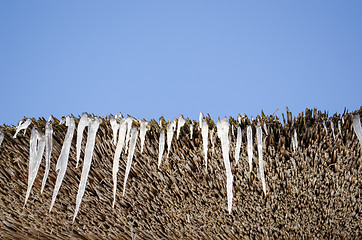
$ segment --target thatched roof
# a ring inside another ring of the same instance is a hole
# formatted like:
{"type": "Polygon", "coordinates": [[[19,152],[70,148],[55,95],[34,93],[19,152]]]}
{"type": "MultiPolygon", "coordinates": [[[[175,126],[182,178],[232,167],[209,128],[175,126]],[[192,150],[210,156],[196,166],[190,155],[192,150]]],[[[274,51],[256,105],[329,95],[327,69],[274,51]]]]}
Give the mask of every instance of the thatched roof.
{"type": "MultiPolygon", "coordinates": [[[[264,135],[263,148],[267,194],[265,196],[259,176],[256,141],[254,141],[254,152],[253,169],[250,175],[247,158],[246,127],[251,124],[254,133],[257,122],[244,117],[240,124],[233,117],[228,120],[234,127],[234,136],[231,130],[230,158],[233,177],[233,203],[231,215],[227,210],[226,176],[220,141],[217,137],[215,123],[208,118],[210,132],[214,132],[212,139],[214,146],[209,141],[208,166],[205,170],[201,133],[197,122],[193,120],[194,132],[191,140],[189,126],[182,127],[179,139],[173,138],[169,157],[166,150],[160,168],[157,167],[160,126],[155,120],[150,121],[150,128],[146,135],[144,151],[140,154],[140,143],[138,138],[125,194],[121,196],[127,155],[122,152],[118,177],[118,188],[116,204],[112,209],[112,168],[115,146],[112,141],[112,129],[108,120],[104,118],[98,130],[91,168],[84,197],[74,223],[72,223],[83,160],[76,169],[76,137],[73,138],[67,171],[51,214],[49,208],[57,175],[55,165],[60,153],[67,128],[56,119],[53,120],[53,147],[50,173],[43,195],[40,191],[45,164],[42,162],[28,201],[24,208],[24,200],[27,188],[30,132],[30,127],[24,137],[21,133],[14,140],[15,127],[3,126],[4,140],[0,148],[0,237],[6,239],[67,239],[72,238],[89,239],[222,239],[259,238],[263,237],[282,238],[359,238],[361,234],[361,225],[362,151],[352,125],[355,113],[342,115],[329,116],[316,111],[307,110],[296,118],[292,118],[291,113],[287,114],[284,125],[274,116],[258,116],[259,122],[266,123],[268,135],[264,135]],[[234,152],[236,140],[236,126],[240,126],[243,134],[239,164],[235,166],[234,152]],[[294,129],[298,138],[298,148],[294,153],[292,145],[294,129]],[[331,122],[334,123],[335,139],[331,131],[331,122]],[[341,121],[341,135],[338,129],[338,121],[341,121]],[[328,133],[324,130],[323,121],[325,121],[328,133]]],[[[45,127],[46,119],[32,120],[41,131],[45,127]]]]}

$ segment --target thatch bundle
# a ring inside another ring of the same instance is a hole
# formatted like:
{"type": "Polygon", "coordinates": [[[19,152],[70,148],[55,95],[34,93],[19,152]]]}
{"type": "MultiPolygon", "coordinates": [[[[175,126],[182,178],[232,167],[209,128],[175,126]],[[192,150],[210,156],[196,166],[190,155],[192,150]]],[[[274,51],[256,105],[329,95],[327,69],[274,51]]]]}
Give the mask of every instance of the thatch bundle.
{"type": "MultiPolygon", "coordinates": [[[[159,169],[157,165],[160,127],[155,120],[150,121],[143,153],[140,152],[140,142],[138,138],[124,198],[122,192],[127,155],[122,152],[118,177],[118,191],[114,208],[112,208],[113,195],[112,168],[115,149],[112,129],[108,119],[104,119],[98,129],[91,168],[80,210],[74,222],[73,217],[83,161],[76,169],[76,137],[73,138],[67,170],[52,212],[48,213],[57,176],[55,165],[60,153],[67,128],[54,118],[53,123],[53,147],[50,172],[43,194],[40,192],[45,165],[42,161],[28,201],[24,207],[28,176],[30,125],[25,136],[21,134],[14,140],[15,127],[3,126],[4,140],[0,148],[0,237],[7,239],[67,239],[71,238],[88,239],[192,239],[290,238],[361,238],[361,211],[362,151],[353,127],[353,117],[358,113],[329,116],[318,111],[308,109],[295,118],[288,112],[283,124],[274,116],[259,115],[254,122],[243,116],[240,122],[230,117],[230,159],[233,178],[233,202],[231,215],[227,208],[226,176],[221,147],[214,122],[207,117],[210,132],[207,170],[205,167],[201,133],[198,122],[192,121],[194,138],[190,139],[190,120],[186,121],[178,139],[174,136],[168,158],[166,150],[159,169]],[[256,125],[266,123],[268,135],[263,135],[263,157],[265,162],[266,196],[263,191],[259,175],[257,144],[254,139],[254,155],[252,172],[250,174],[247,152],[246,132],[247,126],[251,125],[255,137],[256,125]],[[236,126],[243,130],[239,164],[235,166],[236,126]],[[292,138],[296,132],[298,147],[293,151],[292,138]],[[334,122],[334,137],[331,127],[334,122]]],[[[33,120],[33,124],[43,132],[46,123],[45,119],[33,120]]],[[[80,156],[83,160],[85,142],[80,156]]]]}

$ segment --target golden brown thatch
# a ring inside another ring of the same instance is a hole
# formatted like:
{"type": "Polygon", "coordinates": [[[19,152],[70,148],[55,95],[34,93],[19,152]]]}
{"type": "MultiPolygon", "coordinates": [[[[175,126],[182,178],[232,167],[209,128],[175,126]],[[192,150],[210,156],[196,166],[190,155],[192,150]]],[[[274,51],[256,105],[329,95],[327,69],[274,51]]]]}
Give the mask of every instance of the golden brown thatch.
{"type": "MultiPolygon", "coordinates": [[[[194,121],[194,133],[191,141],[188,126],[182,127],[179,140],[174,137],[169,157],[164,156],[161,167],[157,169],[159,125],[153,120],[146,136],[144,152],[140,154],[140,145],[138,141],[127,185],[125,198],[121,195],[127,155],[122,154],[118,179],[117,205],[112,209],[112,164],[115,147],[112,142],[112,130],[108,121],[103,121],[98,131],[91,169],[84,197],[76,221],[72,223],[76,196],[81,174],[81,167],[75,168],[75,136],[73,140],[67,171],[52,212],[48,213],[56,177],[55,164],[61,150],[66,128],[54,119],[54,143],[50,173],[43,195],[39,194],[44,170],[44,161],[41,165],[27,204],[23,207],[27,187],[30,131],[13,139],[14,127],[2,126],[6,138],[0,148],[0,237],[6,239],[67,239],[72,238],[89,239],[231,239],[271,237],[276,238],[361,238],[361,167],[362,159],[360,146],[352,127],[353,115],[345,113],[340,135],[335,127],[336,140],[331,133],[330,122],[337,126],[340,115],[335,115],[326,122],[329,133],[325,132],[323,125],[326,115],[316,111],[307,110],[293,120],[290,112],[286,115],[285,125],[281,124],[275,116],[260,116],[261,122],[266,122],[269,134],[264,139],[264,153],[267,196],[263,192],[261,182],[258,177],[258,160],[254,157],[252,174],[248,174],[245,131],[251,120],[245,118],[241,123],[243,137],[241,159],[236,167],[233,155],[236,136],[232,135],[230,157],[234,179],[233,187],[234,199],[232,213],[227,212],[226,179],[219,138],[214,137],[215,147],[209,144],[207,172],[203,162],[201,134],[197,127],[198,123],[194,121]],[[298,137],[298,150],[293,152],[291,139],[295,129],[298,137]]],[[[33,120],[39,129],[44,128],[46,120],[33,120]]],[[[238,122],[230,117],[229,123],[235,126],[238,122]]],[[[208,118],[210,129],[216,125],[208,118]]],[[[254,150],[257,157],[255,142],[254,150]]]]}

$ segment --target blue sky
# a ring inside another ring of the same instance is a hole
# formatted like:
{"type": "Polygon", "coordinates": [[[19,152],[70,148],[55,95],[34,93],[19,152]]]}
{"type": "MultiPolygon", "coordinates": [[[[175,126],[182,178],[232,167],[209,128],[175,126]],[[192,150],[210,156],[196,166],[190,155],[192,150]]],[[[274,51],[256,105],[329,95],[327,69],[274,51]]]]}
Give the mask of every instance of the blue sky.
{"type": "Polygon", "coordinates": [[[80,115],[83,111],[103,116],[120,112],[142,118],[158,118],[162,115],[167,119],[172,119],[180,114],[197,120],[199,112],[209,113],[214,118],[244,113],[255,116],[262,110],[267,114],[272,114],[278,107],[281,114],[287,105],[295,115],[307,107],[342,113],[345,107],[351,110],[357,110],[362,104],[362,1],[278,1],[215,1],[209,0],[153,1],[13,1],[0,1],[0,107],[0,124],[16,124],[23,117],[48,117],[51,113],[57,117],[69,114],[80,115]]]}

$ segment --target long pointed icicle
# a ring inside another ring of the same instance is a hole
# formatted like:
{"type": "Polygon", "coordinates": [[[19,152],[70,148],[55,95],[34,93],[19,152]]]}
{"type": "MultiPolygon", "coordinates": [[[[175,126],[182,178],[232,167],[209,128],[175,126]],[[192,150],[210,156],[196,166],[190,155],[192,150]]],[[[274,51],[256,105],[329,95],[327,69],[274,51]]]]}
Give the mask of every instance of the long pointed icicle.
{"type": "Polygon", "coordinates": [[[207,169],[207,160],[208,144],[208,124],[206,120],[202,119],[201,130],[203,142],[204,161],[205,163],[205,169],[207,169]]]}
{"type": "Polygon", "coordinates": [[[58,174],[52,198],[51,206],[50,207],[49,212],[51,212],[61,185],[66,172],[71,144],[73,138],[75,127],[75,123],[73,118],[68,116],[67,115],[66,122],[66,126],[69,126],[68,127],[60,155],[59,156],[56,166],[56,171],[59,171],[58,174]]]}
{"type": "Polygon", "coordinates": [[[119,133],[117,146],[116,148],[114,157],[113,162],[112,176],[113,178],[113,200],[112,207],[114,208],[115,203],[116,199],[117,179],[117,175],[119,168],[119,164],[120,158],[125,141],[127,126],[125,120],[126,119],[121,119],[120,125],[119,128],[119,133]]]}
{"type": "Polygon", "coordinates": [[[259,170],[260,176],[262,183],[264,193],[266,196],[266,185],[264,173],[264,169],[263,152],[263,145],[262,134],[262,130],[260,126],[258,126],[257,129],[257,144],[258,148],[259,166],[259,170]]]}
{"type": "Polygon", "coordinates": [[[134,153],[136,144],[136,142],[138,135],[138,130],[136,127],[132,127],[131,133],[130,144],[128,154],[126,169],[124,182],[123,191],[123,195],[124,197],[125,193],[127,181],[131,166],[134,153]]]}
{"type": "Polygon", "coordinates": [[[179,136],[181,128],[183,127],[186,122],[186,121],[181,115],[178,119],[177,130],[177,139],[179,139],[179,136]]]}
{"type": "Polygon", "coordinates": [[[171,145],[174,133],[174,132],[176,129],[176,122],[175,120],[171,122],[167,127],[167,148],[168,146],[167,156],[168,156],[171,149],[171,145]]]}
{"type": "Polygon", "coordinates": [[[46,164],[45,171],[42,183],[41,192],[42,194],[47,180],[50,168],[50,164],[52,148],[53,148],[53,139],[52,134],[53,136],[53,130],[52,125],[50,121],[49,120],[46,124],[45,131],[45,160],[46,164]]]}
{"type": "Polygon", "coordinates": [[[294,128],[294,133],[292,137],[292,143],[293,151],[295,152],[297,150],[298,146],[297,134],[295,129],[294,128]]]}
{"type": "Polygon", "coordinates": [[[110,116],[110,122],[113,134],[113,144],[116,145],[117,141],[117,135],[119,128],[119,124],[117,122],[116,118],[114,116],[110,116]]]}
{"type": "Polygon", "coordinates": [[[145,139],[145,136],[148,129],[148,122],[146,121],[142,121],[141,119],[140,124],[140,133],[141,149],[141,154],[143,151],[145,139]]]}
{"type": "Polygon", "coordinates": [[[358,114],[356,115],[355,116],[353,120],[353,127],[356,134],[360,143],[361,150],[362,148],[362,129],[360,119],[360,115],[358,114]]]}
{"type": "Polygon", "coordinates": [[[31,123],[32,123],[31,119],[26,119],[26,121],[25,122],[21,121],[19,121],[19,123],[17,127],[16,131],[13,137],[14,138],[16,138],[18,133],[22,130],[24,130],[24,137],[26,133],[26,130],[31,123]]]}
{"type": "Polygon", "coordinates": [[[224,163],[226,171],[227,181],[226,187],[227,189],[228,211],[230,215],[231,213],[232,208],[233,192],[232,194],[233,179],[229,158],[229,145],[230,147],[228,132],[229,134],[229,124],[226,118],[221,120],[219,119],[217,123],[217,130],[218,136],[221,140],[222,150],[224,163]]]}
{"type": "Polygon", "coordinates": [[[2,143],[4,139],[4,134],[2,130],[0,128],[0,148],[2,144],[2,143]]]}
{"type": "Polygon", "coordinates": [[[30,145],[30,151],[29,156],[30,154],[29,165],[28,186],[24,205],[24,207],[30,195],[31,189],[33,185],[35,179],[38,172],[44,151],[45,145],[45,138],[43,134],[38,131],[34,126],[31,132],[30,145]]]}
{"type": "Polygon", "coordinates": [[[240,151],[242,139],[241,127],[239,125],[237,128],[237,139],[235,151],[235,158],[236,162],[235,165],[239,164],[238,163],[238,162],[240,155],[240,151]]]}
{"type": "Polygon", "coordinates": [[[90,119],[89,122],[89,129],[86,146],[84,160],[81,178],[76,199],[76,206],[73,221],[73,223],[75,219],[79,210],[80,205],[84,194],[87,180],[91,165],[94,148],[95,144],[96,136],[101,121],[99,118],[95,117],[94,119],[90,119]]]}
{"type": "Polygon", "coordinates": [[[81,149],[82,141],[83,137],[83,133],[86,126],[88,126],[89,120],[88,115],[85,113],[83,113],[78,124],[77,133],[76,151],[77,151],[76,165],[76,169],[78,167],[79,159],[80,159],[81,149]]]}
{"type": "Polygon", "coordinates": [[[253,145],[252,130],[251,126],[248,126],[247,129],[247,142],[248,156],[249,168],[249,172],[253,171],[252,170],[252,166],[253,152],[253,145]]]}
{"type": "Polygon", "coordinates": [[[158,164],[158,168],[160,167],[161,163],[164,150],[165,142],[165,132],[162,128],[161,130],[159,140],[159,151],[158,164]]]}
{"type": "Polygon", "coordinates": [[[323,126],[327,135],[328,132],[325,121],[323,121],[323,126]]]}

